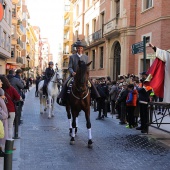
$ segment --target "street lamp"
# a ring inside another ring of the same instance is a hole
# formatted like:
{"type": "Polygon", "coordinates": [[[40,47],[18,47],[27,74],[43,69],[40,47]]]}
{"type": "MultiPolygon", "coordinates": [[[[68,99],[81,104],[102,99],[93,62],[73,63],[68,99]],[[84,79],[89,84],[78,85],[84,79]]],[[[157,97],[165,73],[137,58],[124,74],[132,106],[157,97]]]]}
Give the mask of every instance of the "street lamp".
{"type": "Polygon", "coordinates": [[[29,77],[29,64],[30,58],[28,54],[26,58],[27,59],[28,65],[28,79],[29,77]]]}

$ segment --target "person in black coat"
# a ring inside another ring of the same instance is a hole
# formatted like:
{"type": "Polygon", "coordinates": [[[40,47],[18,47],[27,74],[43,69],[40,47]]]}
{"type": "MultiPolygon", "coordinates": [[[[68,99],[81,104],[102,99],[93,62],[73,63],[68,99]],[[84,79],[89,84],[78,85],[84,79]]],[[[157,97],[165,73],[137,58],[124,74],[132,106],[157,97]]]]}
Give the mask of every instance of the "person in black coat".
{"type": "Polygon", "coordinates": [[[44,80],[43,91],[43,96],[45,97],[47,94],[48,96],[47,91],[47,87],[48,83],[54,74],[53,66],[53,62],[51,60],[48,65],[50,66],[47,68],[46,67],[44,80]]]}
{"type": "Polygon", "coordinates": [[[97,85],[97,89],[99,93],[100,97],[97,101],[98,109],[99,113],[97,118],[95,119],[98,120],[103,119],[105,115],[103,114],[106,112],[105,109],[106,108],[105,105],[106,104],[105,99],[106,101],[109,95],[109,90],[107,85],[105,81],[105,78],[101,78],[101,80],[98,86],[97,85]],[[101,117],[101,111],[103,108],[103,113],[101,117]]]}

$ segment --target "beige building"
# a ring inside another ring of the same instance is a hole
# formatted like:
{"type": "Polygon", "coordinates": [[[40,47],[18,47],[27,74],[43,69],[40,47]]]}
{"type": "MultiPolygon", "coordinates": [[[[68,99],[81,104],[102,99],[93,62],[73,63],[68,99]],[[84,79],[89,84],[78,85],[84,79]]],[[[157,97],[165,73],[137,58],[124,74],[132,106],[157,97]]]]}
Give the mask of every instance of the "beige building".
{"type": "MultiPolygon", "coordinates": [[[[12,14],[12,2],[16,1],[14,0],[5,0],[7,1],[3,1],[4,12],[4,16],[1,22],[0,23],[0,74],[6,74],[6,69],[10,66],[7,63],[7,59],[11,58],[11,30],[12,14]]],[[[3,2],[1,1],[0,1],[1,3],[3,2]]]]}
{"type": "Polygon", "coordinates": [[[32,27],[29,23],[27,28],[26,35],[26,50],[28,62],[28,65],[27,66],[29,70],[29,76],[35,78],[36,71],[35,64],[36,50],[35,46],[37,42],[37,38],[33,28],[33,25],[32,27]]]}
{"type": "Polygon", "coordinates": [[[69,76],[68,69],[69,56],[70,56],[72,52],[72,47],[71,49],[73,42],[73,5],[69,0],[65,0],[64,5],[64,35],[63,39],[64,37],[63,44],[63,52],[62,65],[63,75],[63,79],[65,79],[69,76]]]}

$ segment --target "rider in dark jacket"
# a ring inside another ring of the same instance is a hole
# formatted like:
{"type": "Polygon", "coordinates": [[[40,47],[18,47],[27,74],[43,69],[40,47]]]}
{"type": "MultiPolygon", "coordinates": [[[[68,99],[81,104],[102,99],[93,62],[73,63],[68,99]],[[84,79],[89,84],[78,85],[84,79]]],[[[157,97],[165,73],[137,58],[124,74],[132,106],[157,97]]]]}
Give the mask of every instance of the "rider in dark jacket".
{"type": "Polygon", "coordinates": [[[45,78],[44,76],[45,80],[44,78],[43,92],[43,93],[44,98],[47,94],[48,96],[47,91],[47,87],[48,83],[54,74],[53,66],[53,62],[51,60],[48,64],[49,66],[50,67],[46,68],[45,73],[45,78]]]}

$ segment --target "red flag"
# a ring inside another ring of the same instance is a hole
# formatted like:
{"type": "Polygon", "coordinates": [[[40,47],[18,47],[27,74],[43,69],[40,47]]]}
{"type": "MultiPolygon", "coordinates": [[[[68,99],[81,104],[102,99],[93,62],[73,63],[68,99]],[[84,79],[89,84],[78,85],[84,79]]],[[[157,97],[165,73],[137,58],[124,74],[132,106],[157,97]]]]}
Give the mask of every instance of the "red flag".
{"type": "Polygon", "coordinates": [[[159,97],[163,98],[164,90],[164,84],[165,68],[165,62],[164,62],[161,60],[157,58],[156,58],[150,68],[149,68],[147,72],[148,76],[146,80],[145,79],[145,84],[151,86],[153,88],[154,92],[155,95],[159,97]]]}

